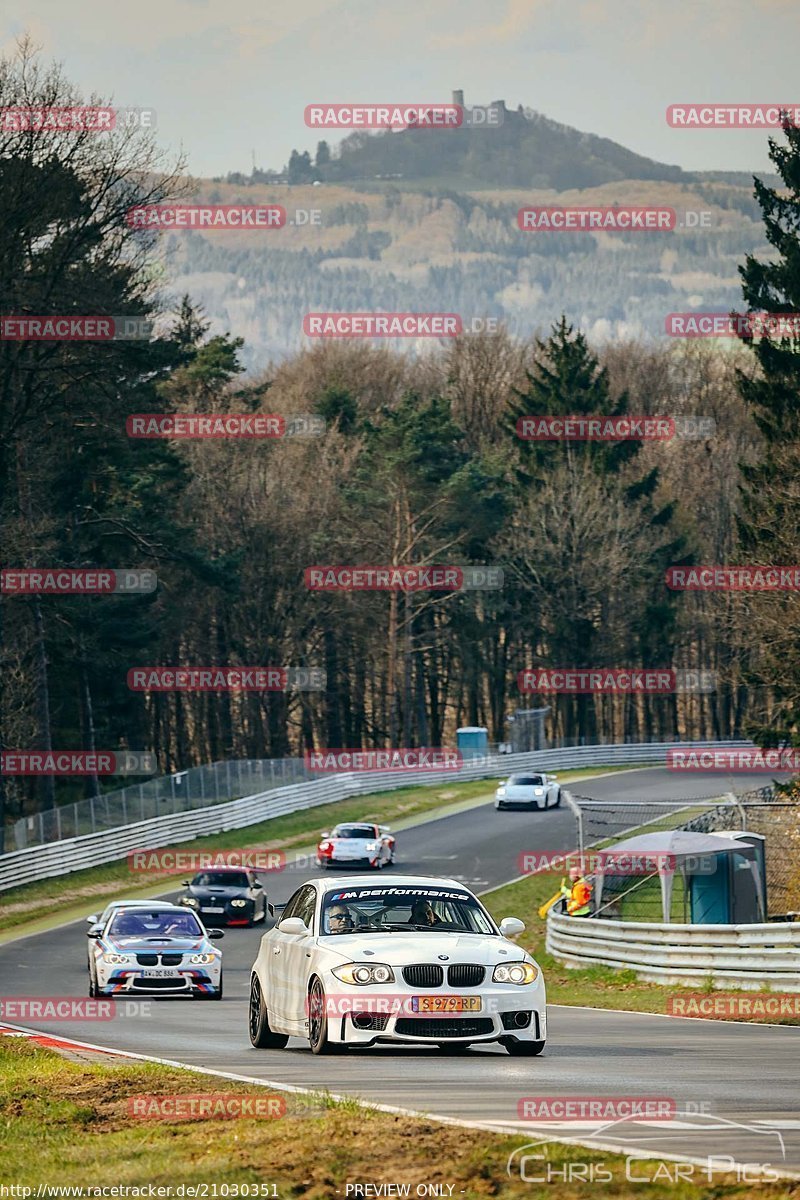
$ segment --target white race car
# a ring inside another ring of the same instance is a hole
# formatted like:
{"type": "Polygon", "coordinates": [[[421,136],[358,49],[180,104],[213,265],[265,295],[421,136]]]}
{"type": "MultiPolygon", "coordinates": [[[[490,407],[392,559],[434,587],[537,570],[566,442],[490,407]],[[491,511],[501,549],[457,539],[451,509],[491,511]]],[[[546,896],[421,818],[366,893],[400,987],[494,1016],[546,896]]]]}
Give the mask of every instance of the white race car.
{"type": "Polygon", "coordinates": [[[498,927],[483,905],[461,882],[407,875],[385,883],[366,875],[312,880],[298,888],[285,907],[275,927],[264,935],[251,975],[249,1026],[251,1043],[258,1048],[285,1048],[290,1035],[308,1039],[313,1052],[319,1054],[381,1042],[434,1044],[445,1050],[463,1051],[472,1043],[498,1042],[514,1055],[540,1055],[546,1040],[545,989],[541,971],[531,956],[508,939],[524,930],[523,922],[507,916],[498,927]]]}
{"type": "Polygon", "coordinates": [[[89,930],[90,954],[89,996],[129,996],[136,993],[193,995],[203,999],[221,1000],[223,993],[222,952],[212,942],[224,936],[223,930],[206,930],[193,912],[170,903],[153,900],[147,908],[135,907],[113,908],[103,926],[89,930]]]}
{"type": "Polygon", "coordinates": [[[494,805],[497,810],[513,807],[523,807],[541,809],[560,806],[561,800],[561,789],[557,781],[557,776],[531,772],[522,772],[512,775],[496,789],[494,805]]]}
{"type": "Polygon", "coordinates": [[[387,826],[363,822],[359,823],[345,823],[338,825],[330,832],[323,832],[317,848],[317,862],[320,867],[326,868],[333,864],[342,865],[350,864],[369,865],[376,868],[390,865],[394,862],[395,840],[387,826]]]}

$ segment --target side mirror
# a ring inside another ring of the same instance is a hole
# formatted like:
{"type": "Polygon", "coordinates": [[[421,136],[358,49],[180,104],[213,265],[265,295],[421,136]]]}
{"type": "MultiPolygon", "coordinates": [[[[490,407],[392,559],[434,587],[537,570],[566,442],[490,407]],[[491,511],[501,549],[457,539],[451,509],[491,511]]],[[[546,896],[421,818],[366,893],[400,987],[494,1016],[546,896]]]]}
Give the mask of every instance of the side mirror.
{"type": "Polygon", "coordinates": [[[97,924],[99,920],[99,916],[97,914],[93,914],[86,918],[86,924],[91,925],[97,924]]]}
{"type": "Polygon", "coordinates": [[[277,928],[280,932],[292,935],[306,935],[310,932],[302,919],[298,917],[289,917],[279,922],[277,928]]]}
{"type": "Polygon", "coordinates": [[[257,879],[253,881],[252,887],[255,889],[263,889],[263,884],[257,879]]]}
{"type": "Polygon", "coordinates": [[[183,880],[182,882],[182,886],[186,887],[190,886],[190,880],[183,880]]]}
{"type": "Polygon", "coordinates": [[[207,929],[207,935],[210,940],[219,940],[224,938],[225,934],[223,930],[219,929],[207,929]]]}
{"type": "Polygon", "coordinates": [[[499,927],[501,935],[508,938],[521,934],[526,928],[525,923],[520,919],[513,917],[506,917],[501,922],[499,927]]]}
{"type": "Polygon", "coordinates": [[[320,840],[327,839],[329,839],[331,835],[329,831],[323,831],[320,836],[320,840]]]}
{"type": "Polygon", "coordinates": [[[98,929],[90,929],[87,933],[87,937],[96,940],[102,938],[102,930],[98,929]]]}

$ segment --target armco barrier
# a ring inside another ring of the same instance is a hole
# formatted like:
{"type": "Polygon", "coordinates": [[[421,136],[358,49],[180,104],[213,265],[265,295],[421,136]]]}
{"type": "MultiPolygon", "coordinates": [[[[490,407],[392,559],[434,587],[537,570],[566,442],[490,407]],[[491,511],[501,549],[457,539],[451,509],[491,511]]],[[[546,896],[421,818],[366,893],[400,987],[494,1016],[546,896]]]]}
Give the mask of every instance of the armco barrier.
{"type": "Polygon", "coordinates": [[[567,966],[577,968],[600,964],[633,970],[645,981],[678,986],[701,987],[712,977],[717,988],[763,989],[800,992],[800,923],[772,923],[741,925],[663,924],[571,917],[550,909],[547,920],[546,950],[567,966]]]}
{"type": "MultiPolygon", "coordinates": [[[[405,787],[425,785],[441,788],[456,782],[504,776],[516,770],[562,770],[604,765],[663,765],[668,749],[707,746],[709,742],[697,743],[682,742],[590,746],[540,751],[515,755],[489,755],[466,761],[459,771],[371,772],[330,775],[319,780],[270,789],[258,794],[185,813],[167,815],[90,834],[15,851],[0,856],[0,891],[117,860],[133,849],[153,849],[259,823],[273,817],[359,795],[405,787]]],[[[751,741],[732,741],[716,744],[734,748],[752,747],[751,741]]]]}

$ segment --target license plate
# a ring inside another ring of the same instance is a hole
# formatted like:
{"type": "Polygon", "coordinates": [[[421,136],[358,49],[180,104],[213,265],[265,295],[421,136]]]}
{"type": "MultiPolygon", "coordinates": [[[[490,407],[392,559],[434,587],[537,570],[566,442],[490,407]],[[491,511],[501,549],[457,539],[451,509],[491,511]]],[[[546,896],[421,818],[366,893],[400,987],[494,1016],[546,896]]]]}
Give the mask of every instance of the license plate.
{"type": "Polygon", "coordinates": [[[151,968],[143,970],[143,975],[146,977],[155,977],[159,978],[170,977],[177,977],[177,972],[175,969],[165,968],[151,968]]]}
{"type": "Polygon", "coordinates": [[[217,913],[224,913],[225,910],[224,907],[206,907],[201,910],[202,912],[219,914],[217,913]]]}
{"type": "Polygon", "coordinates": [[[412,1012],[429,1013],[476,1012],[481,1011],[482,1002],[480,997],[438,996],[413,996],[412,1001],[412,1012]]]}

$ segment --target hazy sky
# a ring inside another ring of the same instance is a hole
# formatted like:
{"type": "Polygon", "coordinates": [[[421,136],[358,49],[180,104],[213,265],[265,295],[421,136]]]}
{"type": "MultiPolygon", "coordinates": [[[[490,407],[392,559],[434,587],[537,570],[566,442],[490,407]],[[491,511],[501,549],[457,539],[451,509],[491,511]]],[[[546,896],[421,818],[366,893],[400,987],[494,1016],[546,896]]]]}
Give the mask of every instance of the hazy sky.
{"type": "Polygon", "coordinates": [[[303,107],[316,101],[447,101],[454,88],[464,88],[466,102],[479,104],[502,98],[512,108],[522,103],[566,124],[613,139],[640,153],[688,168],[761,170],[767,166],[766,134],[742,130],[682,131],[666,126],[665,107],[681,101],[800,103],[800,0],[419,0],[138,0],[132,5],[89,0],[12,0],[0,0],[0,44],[7,53],[22,32],[29,31],[48,57],[60,59],[74,82],[119,104],[157,109],[159,139],[164,148],[184,149],[191,173],[211,176],[250,168],[253,149],[259,166],[281,168],[293,147],[314,151],[319,133],[304,126],[303,107]]]}

